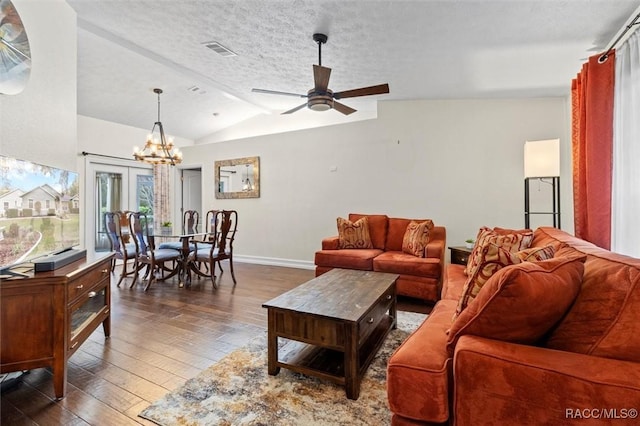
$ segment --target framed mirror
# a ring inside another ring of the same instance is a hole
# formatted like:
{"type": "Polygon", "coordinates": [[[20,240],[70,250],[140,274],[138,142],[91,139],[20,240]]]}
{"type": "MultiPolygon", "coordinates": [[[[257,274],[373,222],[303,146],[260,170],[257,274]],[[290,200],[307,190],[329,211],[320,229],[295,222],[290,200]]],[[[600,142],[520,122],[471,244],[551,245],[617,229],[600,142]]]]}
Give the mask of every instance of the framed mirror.
{"type": "Polygon", "coordinates": [[[219,199],[260,198],[260,182],[259,157],[255,156],[228,160],[215,161],[215,197],[219,199]]]}

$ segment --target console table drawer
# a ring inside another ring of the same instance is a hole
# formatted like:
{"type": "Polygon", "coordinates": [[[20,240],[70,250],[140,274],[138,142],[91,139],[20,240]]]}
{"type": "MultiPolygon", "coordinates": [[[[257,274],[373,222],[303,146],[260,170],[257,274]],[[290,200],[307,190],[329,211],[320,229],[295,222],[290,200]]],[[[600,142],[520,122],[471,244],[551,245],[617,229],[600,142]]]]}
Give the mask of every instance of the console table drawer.
{"type": "Polygon", "coordinates": [[[69,281],[67,285],[68,297],[68,301],[71,303],[84,294],[96,286],[100,282],[109,276],[110,261],[101,264],[97,267],[80,276],[76,279],[69,281]]]}

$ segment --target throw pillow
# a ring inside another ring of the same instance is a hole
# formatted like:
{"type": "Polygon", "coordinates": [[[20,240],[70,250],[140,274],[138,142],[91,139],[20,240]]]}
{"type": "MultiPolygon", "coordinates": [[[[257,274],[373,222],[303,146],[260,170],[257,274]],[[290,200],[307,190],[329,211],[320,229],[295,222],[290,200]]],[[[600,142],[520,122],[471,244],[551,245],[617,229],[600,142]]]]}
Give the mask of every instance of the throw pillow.
{"type": "Polygon", "coordinates": [[[477,266],[479,259],[479,254],[485,245],[492,243],[497,244],[511,252],[519,251],[528,248],[533,240],[533,231],[529,229],[514,230],[496,227],[492,229],[488,227],[481,227],[478,232],[474,246],[468,260],[464,273],[468,275],[472,273],[473,269],[477,266]]]}
{"type": "Polygon", "coordinates": [[[555,249],[553,245],[549,245],[541,247],[535,247],[523,250],[516,253],[517,256],[523,261],[538,261],[547,260],[553,258],[555,254],[555,249]]]}
{"type": "Polygon", "coordinates": [[[373,248],[369,231],[368,218],[365,216],[354,222],[348,220],[340,217],[337,218],[338,238],[339,236],[338,247],[340,249],[368,249],[373,248]]]}
{"type": "Polygon", "coordinates": [[[407,226],[403,239],[402,246],[402,251],[405,253],[411,254],[418,257],[425,257],[425,250],[429,240],[430,231],[433,227],[433,222],[429,220],[420,223],[412,220],[407,226]]]}
{"type": "Polygon", "coordinates": [[[477,295],[484,285],[494,273],[506,266],[517,264],[523,262],[516,254],[494,243],[489,243],[482,246],[477,255],[476,263],[469,274],[462,291],[462,295],[459,300],[454,319],[462,312],[477,295]]]}
{"type": "Polygon", "coordinates": [[[575,255],[570,257],[554,258],[538,262],[526,262],[501,269],[488,280],[473,302],[460,315],[453,323],[449,333],[447,348],[451,354],[459,338],[463,335],[472,335],[521,344],[535,344],[555,325],[561,320],[579,293],[582,282],[586,255],[575,255]]]}

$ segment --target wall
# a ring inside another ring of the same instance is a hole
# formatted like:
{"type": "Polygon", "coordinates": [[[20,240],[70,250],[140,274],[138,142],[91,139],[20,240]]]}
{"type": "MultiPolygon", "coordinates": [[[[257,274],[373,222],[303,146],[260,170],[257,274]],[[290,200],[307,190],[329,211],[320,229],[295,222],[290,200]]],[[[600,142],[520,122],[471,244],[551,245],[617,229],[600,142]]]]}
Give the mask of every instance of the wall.
{"type": "Polygon", "coordinates": [[[77,137],[76,133],[77,111],[76,81],[77,57],[76,51],[77,39],[76,13],[64,0],[12,0],[26,28],[32,54],[32,68],[30,78],[24,91],[16,95],[0,95],[0,152],[5,155],[66,169],[77,171],[76,155],[77,151],[77,137]]]}
{"type": "MultiPolygon", "coordinates": [[[[133,147],[137,146],[142,149],[153,124],[151,121],[148,129],[142,129],[79,115],[77,124],[78,130],[78,152],[85,151],[96,154],[109,155],[119,157],[133,161],[133,147]]],[[[194,141],[184,138],[174,137],[174,144],[182,150],[184,146],[193,145],[194,141]]]]}
{"type": "Polygon", "coordinates": [[[206,138],[184,149],[185,167],[202,166],[204,209],[236,209],[239,213],[239,230],[235,246],[239,257],[253,262],[310,266],[324,236],[336,235],[335,218],[352,212],[383,213],[397,217],[430,218],[447,228],[447,245],[461,245],[483,225],[519,228],[523,226],[523,141],[560,137],[561,141],[563,228],[572,231],[570,176],[569,113],[565,97],[522,100],[438,100],[380,102],[378,110],[378,119],[300,131],[209,144],[206,138]],[[261,181],[261,197],[257,199],[217,200],[214,195],[214,161],[260,155],[261,181]]]}

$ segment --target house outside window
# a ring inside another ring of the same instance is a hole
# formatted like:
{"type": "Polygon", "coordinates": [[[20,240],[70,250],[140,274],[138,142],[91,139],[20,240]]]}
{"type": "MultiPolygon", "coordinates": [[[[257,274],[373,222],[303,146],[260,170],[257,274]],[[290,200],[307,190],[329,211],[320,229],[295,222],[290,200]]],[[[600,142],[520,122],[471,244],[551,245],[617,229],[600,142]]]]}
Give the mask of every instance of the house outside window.
{"type": "Polygon", "coordinates": [[[29,199],[28,202],[29,208],[32,209],[34,208],[34,201],[33,199],[29,199]]]}
{"type": "Polygon", "coordinates": [[[50,200],[45,200],[45,208],[48,209],[50,208],[50,200]]]}

